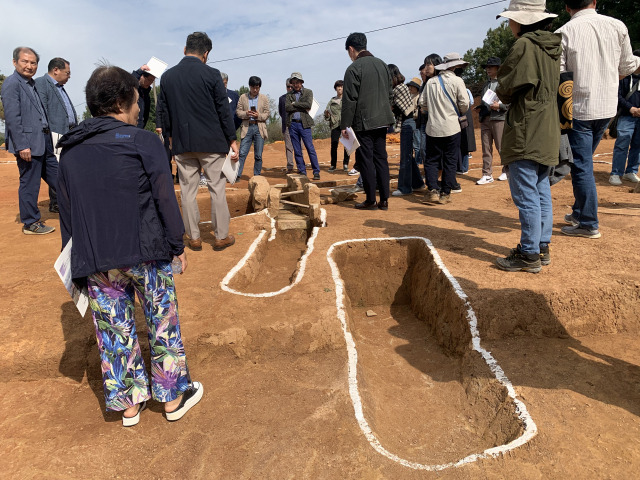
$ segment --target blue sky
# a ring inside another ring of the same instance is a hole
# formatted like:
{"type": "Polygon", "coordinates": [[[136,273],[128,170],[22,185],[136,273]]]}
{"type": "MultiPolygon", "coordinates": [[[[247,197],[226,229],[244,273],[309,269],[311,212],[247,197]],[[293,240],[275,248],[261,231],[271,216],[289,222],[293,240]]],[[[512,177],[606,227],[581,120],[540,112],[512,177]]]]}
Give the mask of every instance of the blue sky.
{"type": "MultiPolygon", "coordinates": [[[[92,70],[102,59],[128,70],[135,70],[154,55],[173,66],[182,58],[186,36],[193,31],[206,31],[213,41],[213,50],[210,56],[211,65],[229,74],[229,88],[247,85],[249,76],[256,75],[263,79],[262,92],[276,99],[284,93],[284,80],[294,71],[302,72],[306,87],[311,89],[323,108],[333,94],[334,80],[341,79],[350,61],[344,49],[344,40],[240,60],[212,63],[220,60],[339,37],[345,37],[352,31],[367,31],[438,15],[487,3],[492,0],[412,1],[353,0],[347,3],[334,0],[311,2],[296,1],[212,2],[159,1],[134,0],[94,1],[60,0],[56,2],[37,0],[22,0],[3,4],[3,24],[0,30],[0,72],[6,75],[13,73],[12,50],[19,45],[31,46],[42,56],[36,77],[44,74],[49,60],[58,55],[70,61],[72,75],[66,88],[79,112],[84,111],[84,87],[92,70]]],[[[417,69],[426,55],[434,52],[442,55],[454,51],[461,53],[481,45],[488,29],[499,25],[494,16],[509,5],[505,2],[428,21],[368,34],[369,51],[389,63],[395,63],[408,80],[418,74],[417,69]]]]}

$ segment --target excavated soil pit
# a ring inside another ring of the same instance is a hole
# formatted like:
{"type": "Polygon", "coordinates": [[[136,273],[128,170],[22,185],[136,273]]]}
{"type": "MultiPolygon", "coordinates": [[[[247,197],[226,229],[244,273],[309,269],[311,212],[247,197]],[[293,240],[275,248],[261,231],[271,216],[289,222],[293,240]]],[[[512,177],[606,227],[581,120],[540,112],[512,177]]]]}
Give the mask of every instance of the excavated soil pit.
{"type": "Polygon", "coordinates": [[[480,354],[471,347],[472,336],[467,315],[468,304],[458,296],[451,282],[439,266],[425,241],[417,239],[348,241],[334,247],[333,258],[344,284],[344,310],[348,329],[352,334],[357,352],[357,380],[364,416],[371,430],[384,449],[401,458],[424,465],[443,465],[512,442],[523,434],[524,426],[506,387],[498,381],[480,354]]]}
{"type": "Polygon", "coordinates": [[[239,270],[228,283],[228,287],[238,292],[256,294],[276,292],[292,284],[300,267],[301,258],[307,249],[307,243],[309,236],[307,229],[294,229],[292,230],[278,230],[275,238],[270,241],[265,233],[253,252],[239,270]]]}

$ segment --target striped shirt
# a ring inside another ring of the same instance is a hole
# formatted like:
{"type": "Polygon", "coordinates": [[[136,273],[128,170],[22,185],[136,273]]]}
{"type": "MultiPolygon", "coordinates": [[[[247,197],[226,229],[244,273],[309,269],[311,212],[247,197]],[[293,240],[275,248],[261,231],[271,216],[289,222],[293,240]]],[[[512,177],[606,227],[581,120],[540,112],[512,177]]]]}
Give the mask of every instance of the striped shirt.
{"type": "Polygon", "coordinates": [[[576,12],[569,21],[555,32],[562,34],[562,43],[561,72],[568,71],[573,73],[573,117],[584,121],[611,118],[617,113],[619,75],[628,76],[640,67],[640,58],[633,56],[627,29],[623,22],[610,17],[598,14],[595,9],[587,8],[576,12]]]}

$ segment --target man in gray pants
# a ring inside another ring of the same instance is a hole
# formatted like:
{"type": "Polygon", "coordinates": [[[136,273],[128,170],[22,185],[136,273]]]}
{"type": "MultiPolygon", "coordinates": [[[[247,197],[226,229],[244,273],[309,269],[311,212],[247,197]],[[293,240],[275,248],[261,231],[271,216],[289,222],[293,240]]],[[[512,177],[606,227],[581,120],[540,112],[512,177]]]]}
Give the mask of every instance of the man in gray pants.
{"type": "Polygon", "coordinates": [[[162,126],[170,137],[178,168],[181,191],[183,219],[186,231],[190,237],[189,246],[192,250],[202,250],[199,226],[200,217],[196,197],[199,180],[199,168],[203,170],[211,197],[212,224],[215,236],[214,250],[218,251],[234,244],[235,240],[229,233],[230,215],[226,199],[226,179],[222,172],[224,161],[231,147],[233,161],[238,161],[238,149],[235,130],[227,93],[219,71],[206,65],[212,42],[206,33],[196,32],[188,36],[184,51],[185,57],[175,66],[167,70],[162,78],[158,105],[163,109],[161,113],[162,126]]]}

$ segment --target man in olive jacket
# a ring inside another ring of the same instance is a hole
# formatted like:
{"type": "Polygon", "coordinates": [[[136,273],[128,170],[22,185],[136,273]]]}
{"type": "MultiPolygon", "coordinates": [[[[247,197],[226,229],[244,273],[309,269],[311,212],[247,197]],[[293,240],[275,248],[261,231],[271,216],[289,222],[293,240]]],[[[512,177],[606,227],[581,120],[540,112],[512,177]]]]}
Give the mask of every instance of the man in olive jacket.
{"type": "Polygon", "coordinates": [[[347,137],[346,127],[352,127],[360,144],[356,152],[356,165],[361,174],[366,200],[354,206],[359,209],[372,209],[379,208],[384,210],[388,209],[389,185],[389,171],[386,148],[386,134],[388,126],[394,123],[395,119],[391,109],[392,87],[392,79],[387,65],[367,51],[367,39],[363,33],[352,33],[347,38],[345,48],[353,63],[347,69],[345,73],[340,126],[343,136],[347,137]],[[379,190],[380,200],[376,203],[376,183],[379,190]]]}
{"type": "Polygon", "coordinates": [[[306,168],[302,151],[301,140],[306,148],[314,174],[313,179],[320,180],[320,170],[318,161],[313,142],[311,128],[314,124],[313,118],[308,113],[312,106],[313,102],[313,94],[311,90],[303,87],[304,80],[301,73],[297,72],[293,72],[290,78],[293,91],[289,91],[286,95],[285,104],[285,109],[287,113],[287,127],[289,127],[290,137],[294,151],[295,159],[299,174],[306,175],[306,168]]]}

